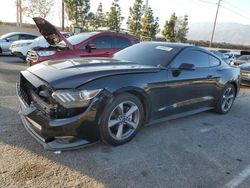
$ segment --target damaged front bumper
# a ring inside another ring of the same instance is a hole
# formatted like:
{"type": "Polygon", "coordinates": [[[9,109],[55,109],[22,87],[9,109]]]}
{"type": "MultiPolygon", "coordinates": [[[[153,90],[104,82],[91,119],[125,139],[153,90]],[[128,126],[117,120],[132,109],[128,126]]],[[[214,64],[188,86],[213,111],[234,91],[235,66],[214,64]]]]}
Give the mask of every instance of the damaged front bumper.
{"type": "Polygon", "coordinates": [[[94,99],[89,106],[84,112],[80,114],[75,116],[62,119],[55,119],[50,117],[37,108],[32,103],[29,106],[22,97],[20,91],[20,87],[18,83],[16,86],[17,95],[19,99],[21,107],[19,114],[21,118],[23,124],[25,128],[39,143],[43,145],[45,149],[50,150],[70,150],[85,147],[99,141],[99,134],[97,112],[97,107],[99,104],[99,99],[94,99]]]}

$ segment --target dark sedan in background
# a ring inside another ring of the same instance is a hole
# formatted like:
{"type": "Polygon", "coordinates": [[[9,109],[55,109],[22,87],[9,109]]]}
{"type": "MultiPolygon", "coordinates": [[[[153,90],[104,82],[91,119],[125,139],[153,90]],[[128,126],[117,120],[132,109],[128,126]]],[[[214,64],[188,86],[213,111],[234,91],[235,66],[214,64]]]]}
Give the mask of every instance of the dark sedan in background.
{"type": "Polygon", "coordinates": [[[132,139],[143,125],[151,124],[213,109],[217,112],[223,114],[228,113],[239,90],[240,74],[240,69],[231,67],[209,51],[193,46],[169,43],[148,42],[134,45],[114,54],[113,58],[93,58],[47,61],[29,68],[21,73],[20,84],[17,84],[17,90],[21,105],[20,116],[28,132],[32,135],[49,150],[70,149],[81,147],[100,140],[112,145],[124,144],[132,139]]]}
{"type": "Polygon", "coordinates": [[[238,58],[232,61],[232,65],[238,66],[239,65],[245,64],[246,63],[250,63],[250,55],[243,55],[238,58]]]}
{"type": "Polygon", "coordinates": [[[250,63],[244,63],[246,64],[239,65],[241,72],[241,84],[246,86],[250,86],[250,63]]]}

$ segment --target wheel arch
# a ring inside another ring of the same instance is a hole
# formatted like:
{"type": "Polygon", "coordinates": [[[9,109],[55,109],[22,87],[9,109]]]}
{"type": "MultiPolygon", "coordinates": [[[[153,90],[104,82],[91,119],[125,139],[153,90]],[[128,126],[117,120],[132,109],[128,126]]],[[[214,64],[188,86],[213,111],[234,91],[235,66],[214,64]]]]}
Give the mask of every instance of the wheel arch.
{"type": "Polygon", "coordinates": [[[239,87],[240,87],[237,83],[236,81],[231,81],[229,82],[228,83],[228,84],[232,84],[233,85],[235,89],[236,95],[236,97],[239,91],[239,87]]]}
{"type": "Polygon", "coordinates": [[[124,87],[126,88],[121,88],[117,90],[112,94],[115,96],[116,96],[122,93],[129,93],[137,97],[141,102],[143,106],[144,112],[144,122],[146,122],[148,121],[150,117],[151,107],[151,102],[147,94],[143,89],[135,87],[124,87]]]}

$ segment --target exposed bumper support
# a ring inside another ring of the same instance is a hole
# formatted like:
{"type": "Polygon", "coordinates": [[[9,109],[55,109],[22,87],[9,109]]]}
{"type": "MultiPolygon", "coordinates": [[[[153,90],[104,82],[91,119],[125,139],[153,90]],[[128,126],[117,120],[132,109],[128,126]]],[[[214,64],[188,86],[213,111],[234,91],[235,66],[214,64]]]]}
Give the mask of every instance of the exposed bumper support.
{"type": "MultiPolygon", "coordinates": [[[[99,136],[95,136],[94,139],[86,139],[79,137],[75,135],[69,135],[70,139],[69,139],[64,135],[68,133],[67,128],[71,127],[78,130],[82,126],[80,122],[80,118],[84,118],[90,112],[91,105],[88,110],[80,115],[65,119],[59,119],[49,120],[43,124],[39,123],[28,116],[38,113],[38,110],[32,105],[28,106],[21,96],[19,91],[19,86],[17,83],[16,87],[17,95],[21,105],[21,110],[20,108],[19,114],[21,118],[23,124],[28,133],[38,141],[45,149],[50,150],[69,150],[82,148],[93,144],[99,141],[99,136]],[[46,133],[55,133],[59,135],[49,135],[51,136],[50,140],[43,136],[44,131],[46,133]],[[60,137],[60,132],[62,134],[60,137]]],[[[83,125],[83,131],[85,126],[87,125],[83,125]]],[[[92,130],[91,125],[86,128],[91,127],[92,130]]],[[[39,117],[37,114],[36,118],[39,117]]],[[[99,133],[94,133],[97,135],[99,133]]]]}

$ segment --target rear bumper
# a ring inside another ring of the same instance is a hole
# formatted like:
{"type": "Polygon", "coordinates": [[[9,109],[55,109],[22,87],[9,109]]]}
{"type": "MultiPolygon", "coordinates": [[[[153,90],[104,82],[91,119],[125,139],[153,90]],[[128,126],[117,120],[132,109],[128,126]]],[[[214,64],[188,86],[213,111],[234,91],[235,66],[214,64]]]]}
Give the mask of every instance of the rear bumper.
{"type": "Polygon", "coordinates": [[[26,102],[21,98],[19,87],[17,83],[17,93],[20,103],[21,108],[19,112],[20,117],[24,126],[28,133],[38,141],[45,149],[50,150],[69,150],[82,148],[92,144],[99,141],[99,132],[97,120],[96,115],[96,106],[99,104],[98,99],[94,100],[85,112],[84,112],[79,115],[68,118],[62,119],[54,119],[49,117],[44,114],[38,109],[33,105],[28,106],[26,102]]]}

